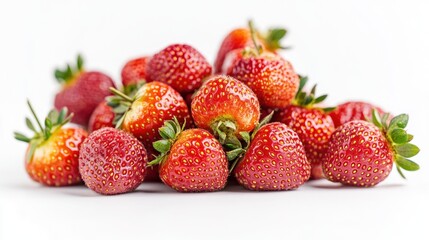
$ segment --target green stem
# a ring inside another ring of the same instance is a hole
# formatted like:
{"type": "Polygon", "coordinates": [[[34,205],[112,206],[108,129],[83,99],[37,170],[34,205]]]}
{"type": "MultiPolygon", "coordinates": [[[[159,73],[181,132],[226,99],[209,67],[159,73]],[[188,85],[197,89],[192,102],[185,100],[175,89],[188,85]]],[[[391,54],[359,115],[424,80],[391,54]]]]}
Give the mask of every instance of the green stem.
{"type": "Polygon", "coordinates": [[[261,47],[257,42],[256,38],[256,34],[253,22],[254,21],[250,20],[249,19],[248,24],[251,36],[252,41],[257,51],[255,52],[257,52],[257,56],[259,56],[261,52],[261,47]]]}
{"type": "Polygon", "coordinates": [[[111,92],[127,101],[132,103],[134,100],[125,94],[118,90],[112,87],[109,88],[111,92]]]}
{"type": "Polygon", "coordinates": [[[41,131],[44,132],[44,129],[41,124],[38,118],[38,117],[35,112],[29,100],[27,98],[27,103],[30,109],[30,110],[32,113],[41,131]]]}

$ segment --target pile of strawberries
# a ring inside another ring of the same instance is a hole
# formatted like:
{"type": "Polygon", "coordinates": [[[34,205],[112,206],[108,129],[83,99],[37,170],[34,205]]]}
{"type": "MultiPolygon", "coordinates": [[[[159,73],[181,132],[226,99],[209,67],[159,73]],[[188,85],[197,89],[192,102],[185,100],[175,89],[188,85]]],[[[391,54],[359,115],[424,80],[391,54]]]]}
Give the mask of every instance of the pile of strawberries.
{"type": "Polygon", "coordinates": [[[221,191],[229,181],[236,181],[246,189],[260,191],[296,189],[310,179],[326,178],[331,181],[359,187],[371,187],[383,181],[390,173],[394,164],[403,177],[402,170],[413,171],[420,169],[417,164],[409,159],[419,153],[419,148],[410,142],[414,137],[405,131],[409,115],[403,114],[394,117],[381,109],[365,102],[349,101],[330,109],[322,105],[327,95],[316,96],[316,86],[307,91],[305,85],[309,78],[297,74],[291,63],[277,53],[282,47],[280,42],[286,33],[286,29],[271,29],[266,32],[259,32],[250,21],[248,27],[235,29],[226,36],[221,45],[213,68],[199,51],[187,44],[173,44],[150,56],[146,56],[128,61],[122,69],[122,87],[116,88],[113,80],[104,73],[85,70],[82,57],[78,56],[76,63],[55,71],[55,77],[63,86],[55,97],[55,109],[41,122],[28,102],[37,124],[26,118],[27,126],[35,133],[31,138],[16,132],[15,139],[30,143],[26,154],[26,170],[33,180],[49,186],[67,186],[84,182],[87,187],[100,194],[118,194],[132,191],[145,181],[160,181],[180,192],[221,191]],[[65,125],[70,121],[76,125],[65,125]]]}

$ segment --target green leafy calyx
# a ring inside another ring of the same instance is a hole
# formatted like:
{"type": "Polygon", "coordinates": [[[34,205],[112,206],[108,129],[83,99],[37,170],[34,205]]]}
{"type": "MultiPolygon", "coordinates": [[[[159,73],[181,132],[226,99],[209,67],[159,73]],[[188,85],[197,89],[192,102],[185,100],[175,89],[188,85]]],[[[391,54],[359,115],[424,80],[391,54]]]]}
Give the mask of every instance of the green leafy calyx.
{"type": "Polygon", "coordinates": [[[27,101],[28,106],[37,124],[38,130],[28,116],[25,120],[27,127],[35,134],[30,138],[23,134],[18,132],[14,132],[14,136],[17,140],[25,142],[30,144],[29,149],[27,156],[27,161],[30,161],[37,147],[44,142],[47,141],[54,132],[59,129],[71,120],[74,114],[67,115],[67,108],[63,108],[59,111],[55,110],[51,110],[46,118],[45,117],[44,125],[41,123],[30,102],[31,101],[27,101]]]}
{"type": "Polygon", "coordinates": [[[152,161],[147,165],[151,166],[161,164],[167,157],[172,146],[177,139],[181,132],[185,129],[186,124],[186,120],[181,126],[180,124],[176,117],[174,117],[173,120],[168,120],[164,122],[164,124],[158,131],[162,139],[154,142],[153,146],[160,154],[152,161]]]}
{"type": "Polygon", "coordinates": [[[403,175],[402,170],[411,171],[415,171],[420,169],[419,165],[408,158],[413,157],[419,153],[420,149],[414,144],[410,143],[413,139],[413,135],[409,134],[405,129],[408,123],[409,117],[407,114],[401,114],[394,117],[389,121],[389,114],[387,113],[380,116],[376,109],[373,109],[371,122],[376,126],[382,130],[391,145],[394,152],[394,160],[396,164],[396,167],[400,175],[405,178],[404,173],[403,175]]]}
{"type": "Polygon", "coordinates": [[[125,88],[121,91],[112,87],[111,86],[110,91],[115,95],[106,97],[106,101],[109,106],[112,107],[114,114],[115,112],[115,117],[113,123],[116,128],[120,129],[126,116],[127,112],[130,110],[133,103],[139,96],[138,91],[144,84],[143,82],[128,88],[125,88]]]}
{"type": "Polygon", "coordinates": [[[77,76],[81,74],[84,70],[84,61],[81,55],[78,55],[77,58],[75,67],[69,64],[68,63],[64,69],[56,69],[54,73],[54,75],[58,82],[64,85],[66,85],[72,83],[77,76]]]}
{"type": "MultiPolygon", "coordinates": [[[[309,108],[315,108],[315,105],[322,103],[327,97],[329,95],[325,94],[320,96],[316,96],[316,89],[317,85],[314,85],[310,92],[308,93],[303,90],[305,86],[308,81],[308,77],[299,75],[300,81],[298,92],[296,93],[294,101],[293,100],[293,105],[298,106],[309,108]]],[[[334,107],[327,107],[323,108],[317,108],[319,109],[326,113],[332,111],[336,108],[334,107]]]]}

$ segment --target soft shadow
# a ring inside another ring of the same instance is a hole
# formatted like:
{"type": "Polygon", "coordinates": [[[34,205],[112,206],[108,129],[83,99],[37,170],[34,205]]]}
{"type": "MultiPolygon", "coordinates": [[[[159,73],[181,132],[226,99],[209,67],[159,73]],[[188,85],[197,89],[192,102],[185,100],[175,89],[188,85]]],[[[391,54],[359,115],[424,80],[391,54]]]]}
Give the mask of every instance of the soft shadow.
{"type": "Polygon", "coordinates": [[[326,180],[311,180],[306,183],[306,185],[313,188],[324,189],[380,189],[395,188],[399,188],[404,187],[404,184],[393,183],[389,183],[377,185],[373,187],[364,188],[355,186],[345,185],[338,183],[330,182],[326,180]]]}

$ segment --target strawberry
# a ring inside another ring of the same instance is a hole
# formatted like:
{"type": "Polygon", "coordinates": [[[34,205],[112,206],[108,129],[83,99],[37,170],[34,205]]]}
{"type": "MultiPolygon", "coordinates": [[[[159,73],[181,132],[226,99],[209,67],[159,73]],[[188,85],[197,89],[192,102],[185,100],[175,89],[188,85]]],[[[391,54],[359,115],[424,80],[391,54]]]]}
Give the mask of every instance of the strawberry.
{"type": "Polygon", "coordinates": [[[298,136],[293,130],[282,123],[274,122],[266,125],[257,130],[252,139],[243,157],[238,163],[234,169],[234,173],[237,180],[242,186],[250,190],[264,191],[283,190],[287,190],[296,189],[307,181],[310,176],[310,164],[307,160],[303,146],[298,136]]]}
{"type": "Polygon", "coordinates": [[[109,106],[106,101],[103,101],[97,106],[91,115],[91,116],[89,120],[88,128],[89,132],[92,132],[101,128],[106,127],[114,127],[114,122],[115,114],[113,111],[112,107],[109,106]]]}
{"type": "MultiPolygon", "coordinates": [[[[156,130],[163,126],[163,123],[176,117],[182,123],[186,122],[188,127],[192,124],[188,109],[184,100],[178,92],[168,85],[160,82],[150,82],[140,87],[134,96],[130,97],[119,91],[114,89],[113,90],[116,95],[108,99],[109,105],[113,107],[115,114],[115,124],[117,128],[120,128],[127,132],[129,132],[142,142],[149,154],[149,162],[155,158],[151,153],[156,153],[151,144],[161,138],[156,130]]],[[[148,168],[148,176],[155,176],[155,178],[148,178],[152,180],[156,180],[157,172],[157,167],[148,168]]]]}
{"type": "Polygon", "coordinates": [[[370,187],[376,185],[386,179],[390,173],[394,163],[396,163],[396,167],[401,176],[405,178],[401,170],[415,171],[419,169],[419,165],[411,160],[406,159],[414,156],[420,151],[416,145],[409,143],[414,137],[405,131],[409,118],[407,114],[402,114],[395,117],[388,123],[389,114],[384,114],[381,120],[377,111],[373,110],[372,122],[368,122],[360,120],[353,120],[338,127],[332,135],[322,164],[324,172],[329,181],[338,182],[343,184],[361,187],[370,187]]]}
{"type": "Polygon", "coordinates": [[[81,147],[79,159],[79,170],[87,187],[96,192],[101,194],[110,195],[124,193],[133,191],[143,182],[146,173],[147,157],[147,153],[142,143],[130,134],[114,128],[106,127],[92,132],[84,142],[81,147]]]}
{"type": "Polygon", "coordinates": [[[167,122],[158,130],[163,139],[153,143],[154,148],[161,153],[154,161],[150,162],[150,165],[160,164],[160,178],[165,184],[179,192],[198,192],[217,191],[223,189],[227,183],[228,171],[228,161],[220,143],[208,131],[201,129],[190,129],[183,131],[184,127],[180,125],[176,118],[167,122]]]}
{"type": "Polygon", "coordinates": [[[60,112],[53,110],[50,112],[45,120],[45,127],[42,126],[29,101],[28,105],[35,119],[40,130],[36,130],[31,120],[26,117],[26,125],[34,132],[34,136],[30,138],[20,133],[15,132],[15,139],[29,143],[26,153],[26,159],[25,164],[26,170],[30,177],[35,181],[48,186],[66,186],[81,183],[81,177],[79,173],[78,164],[79,151],[82,143],[87,136],[87,132],[81,128],[70,128],[63,126],[70,121],[73,115],[67,116],[67,109],[63,108],[60,112]]]}
{"type": "Polygon", "coordinates": [[[133,59],[127,62],[123,67],[121,73],[121,77],[123,86],[127,86],[141,82],[146,80],[146,68],[150,58],[149,56],[145,56],[139,58],[133,59]]]}
{"type": "Polygon", "coordinates": [[[103,101],[105,97],[111,95],[109,88],[114,87],[114,83],[110,77],[100,72],[88,72],[83,69],[83,59],[79,54],[77,61],[77,65],[74,69],[68,64],[65,70],[61,70],[57,69],[55,72],[55,76],[58,82],[62,84],[62,90],[56,94],[54,104],[56,109],[60,109],[64,107],[68,107],[69,111],[75,113],[72,122],[86,127],[92,113],[99,103],[103,101]]]}
{"type": "Polygon", "coordinates": [[[157,81],[166,83],[182,94],[192,92],[200,87],[204,79],[211,75],[212,68],[203,55],[191,46],[184,44],[175,44],[167,47],[152,57],[148,63],[146,72],[147,80],[148,82],[157,81]]]}
{"type": "Polygon", "coordinates": [[[325,108],[323,109],[313,106],[322,102],[328,95],[323,95],[319,97],[315,97],[316,86],[315,85],[308,95],[302,90],[308,79],[305,77],[301,77],[301,83],[298,92],[292,105],[278,111],[274,117],[274,121],[278,121],[286,124],[297,133],[304,146],[307,158],[312,166],[312,171],[311,178],[314,179],[322,178],[321,164],[322,158],[328,146],[328,142],[331,135],[335,129],[332,119],[327,113],[333,109],[331,108],[325,108]]]}
{"type": "Polygon", "coordinates": [[[329,113],[336,127],[340,126],[347,122],[354,120],[366,120],[371,118],[371,113],[374,108],[381,114],[386,113],[382,109],[369,103],[360,101],[348,101],[337,106],[335,110],[329,113]]]}
{"type": "MultiPolygon", "coordinates": [[[[216,74],[222,73],[225,74],[227,73],[223,71],[224,69],[224,62],[229,52],[239,49],[243,49],[247,47],[254,47],[254,41],[252,40],[251,31],[254,31],[254,29],[252,21],[249,21],[249,28],[238,28],[233,30],[224,38],[218,51],[214,66],[214,70],[216,74]]],[[[262,34],[259,32],[255,32],[257,43],[262,47],[267,50],[273,52],[284,47],[280,46],[280,42],[282,38],[286,35],[287,31],[282,28],[271,28],[266,34],[262,34]]]]}
{"type": "Polygon", "coordinates": [[[193,98],[191,106],[192,115],[196,125],[200,128],[212,131],[215,135],[219,137],[221,143],[224,144],[230,141],[233,141],[238,144],[236,137],[240,137],[240,132],[249,132],[253,130],[257,124],[260,116],[259,107],[259,102],[252,90],[243,83],[231,77],[220,75],[211,78],[202,86],[193,98]]]}

